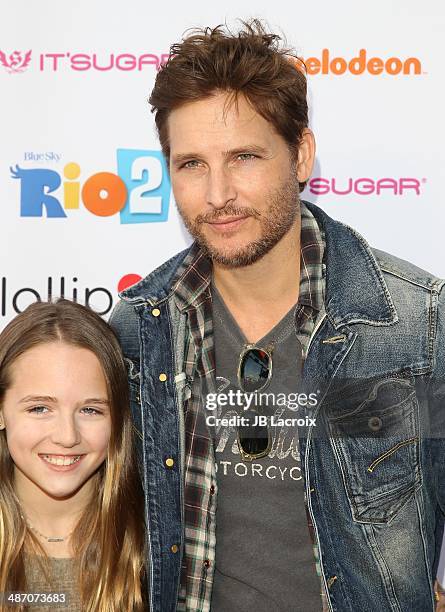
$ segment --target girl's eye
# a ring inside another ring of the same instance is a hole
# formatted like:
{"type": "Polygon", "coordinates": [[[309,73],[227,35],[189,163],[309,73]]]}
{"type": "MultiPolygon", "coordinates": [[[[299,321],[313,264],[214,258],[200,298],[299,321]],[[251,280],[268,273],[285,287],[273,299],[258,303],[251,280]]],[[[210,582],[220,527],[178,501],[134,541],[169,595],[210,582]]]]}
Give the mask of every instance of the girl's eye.
{"type": "Polygon", "coordinates": [[[28,413],[39,414],[45,414],[48,409],[47,407],[43,406],[36,406],[29,409],[28,408],[28,413]]]}
{"type": "Polygon", "coordinates": [[[101,415],[102,413],[101,411],[91,407],[85,407],[80,411],[83,412],[85,414],[90,416],[101,415]]]}

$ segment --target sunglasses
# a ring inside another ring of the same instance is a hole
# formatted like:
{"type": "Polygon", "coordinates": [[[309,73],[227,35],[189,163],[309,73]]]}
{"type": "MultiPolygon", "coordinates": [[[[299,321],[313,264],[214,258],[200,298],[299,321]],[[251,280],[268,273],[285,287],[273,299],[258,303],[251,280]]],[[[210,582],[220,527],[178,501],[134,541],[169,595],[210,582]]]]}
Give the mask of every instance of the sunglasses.
{"type": "MultiPolygon", "coordinates": [[[[239,387],[243,392],[252,393],[265,389],[271,380],[272,374],[272,354],[273,346],[262,348],[254,344],[250,344],[245,346],[240,355],[237,375],[239,387]]],[[[251,461],[267,456],[270,452],[272,440],[269,426],[254,424],[259,413],[255,410],[250,408],[242,413],[248,419],[249,425],[239,425],[237,434],[239,450],[243,460],[251,461]]]]}

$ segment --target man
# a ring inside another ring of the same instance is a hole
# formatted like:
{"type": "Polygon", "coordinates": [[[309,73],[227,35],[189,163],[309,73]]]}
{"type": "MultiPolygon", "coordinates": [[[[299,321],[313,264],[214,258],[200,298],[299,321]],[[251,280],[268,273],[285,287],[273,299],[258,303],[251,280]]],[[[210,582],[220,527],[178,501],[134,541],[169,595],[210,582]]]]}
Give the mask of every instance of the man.
{"type": "Polygon", "coordinates": [[[231,611],[357,610],[425,611],[434,609],[434,581],[443,526],[445,456],[439,434],[443,390],[432,381],[444,379],[442,281],[401,260],[370,248],[361,236],[311,204],[300,202],[299,194],[311,173],[316,146],[308,125],[304,66],[255,20],[234,35],[219,28],[194,33],[172,48],[171,58],[159,73],[150,99],[179,212],[195,243],[123,293],[111,321],[119,336],[127,359],[146,500],[151,611],[231,611]]]}

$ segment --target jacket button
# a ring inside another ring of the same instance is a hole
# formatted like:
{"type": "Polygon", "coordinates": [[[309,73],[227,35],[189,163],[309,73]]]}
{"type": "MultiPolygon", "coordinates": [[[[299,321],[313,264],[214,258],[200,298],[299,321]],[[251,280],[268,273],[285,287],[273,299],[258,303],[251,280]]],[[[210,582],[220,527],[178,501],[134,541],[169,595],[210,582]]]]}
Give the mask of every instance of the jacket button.
{"type": "Polygon", "coordinates": [[[151,313],[154,317],[158,317],[161,314],[159,309],[158,308],[154,308],[151,312],[151,313]]]}
{"type": "Polygon", "coordinates": [[[337,576],[331,576],[327,581],[327,585],[329,589],[331,588],[334,583],[337,579],[337,576]]]}
{"type": "Polygon", "coordinates": [[[168,468],[172,468],[174,465],[174,460],[170,457],[165,460],[165,463],[168,468]]]}
{"type": "Polygon", "coordinates": [[[210,490],[210,495],[214,495],[215,491],[215,486],[213,485],[211,485],[210,490]]]}
{"type": "Polygon", "coordinates": [[[159,380],[162,382],[165,382],[167,379],[167,375],[165,373],[161,373],[159,376],[159,380]]]}
{"type": "Polygon", "coordinates": [[[175,544],[174,543],[171,547],[171,552],[175,554],[179,551],[179,547],[175,544]]]}
{"type": "Polygon", "coordinates": [[[211,563],[207,558],[205,561],[204,559],[203,565],[207,570],[210,567],[211,563]]]}
{"type": "Polygon", "coordinates": [[[378,431],[381,429],[382,425],[382,421],[379,417],[375,416],[373,416],[368,420],[368,424],[369,428],[373,431],[378,431]]]}

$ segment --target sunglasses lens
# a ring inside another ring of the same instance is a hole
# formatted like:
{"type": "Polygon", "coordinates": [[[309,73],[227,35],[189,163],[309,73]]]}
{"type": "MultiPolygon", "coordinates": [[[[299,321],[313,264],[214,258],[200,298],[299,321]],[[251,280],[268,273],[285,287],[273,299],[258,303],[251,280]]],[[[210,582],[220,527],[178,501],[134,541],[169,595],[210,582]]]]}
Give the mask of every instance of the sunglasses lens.
{"type": "Polygon", "coordinates": [[[243,413],[243,417],[247,417],[249,425],[238,426],[238,440],[240,448],[244,454],[258,457],[268,453],[270,442],[269,431],[267,425],[261,425],[255,424],[258,413],[249,409],[243,413]]]}
{"type": "Polygon", "coordinates": [[[253,392],[262,388],[265,386],[269,378],[270,372],[271,361],[268,353],[258,348],[254,348],[246,351],[241,360],[240,365],[240,382],[242,387],[245,392],[253,392]]]}

